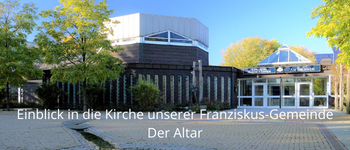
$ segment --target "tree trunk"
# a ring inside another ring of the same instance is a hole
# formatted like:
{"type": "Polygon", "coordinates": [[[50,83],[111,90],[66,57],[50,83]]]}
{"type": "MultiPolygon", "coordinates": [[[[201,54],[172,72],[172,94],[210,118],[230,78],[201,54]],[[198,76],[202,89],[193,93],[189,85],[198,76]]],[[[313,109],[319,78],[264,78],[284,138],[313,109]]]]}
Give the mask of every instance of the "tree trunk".
{"type": "Polygon", "coordinates": [[[9,103],[10,101],[9,88],[9,84],[7,81],[7,86],[6,90],[7,102],[6,100],[7,104],[7,111],[10,111],[10,107],[9,103]]]}
{"type": "Polygon", "coordinates": [[[83,111],[87,111],[87,102],[86,87],[86,81],[87,83],[86,79],[84,79],[82,87],[83,89],[83,111]]]}
{"type": "Polygon", "coordinates": [[[343,111],[344,93],[343,84],[343,65],[344,64],[340,63],[340,78],[339,76],[340,80],[339,87],[339,92],[340,96],[339,103],[340,111],[343,111]]]}
{"type": "Polygon", "coordinates": [[[350,79],[350,69],[348,69],[347,84],[347,88],[346,86],[347,91],[347,95],[346,98],[347,96],[346,105],[346,111],[349,115],[350,113],[350,105],[349,107],[350,103],[350,83],[349,85],[350,79]]]}
{"type": "Polygon", "coordinates": [[[334,88],[335,92],[335,97],[334,104],[335,110],[338,110],[338,81],[336,76],[335,78],[335,90],[334,88]]]}

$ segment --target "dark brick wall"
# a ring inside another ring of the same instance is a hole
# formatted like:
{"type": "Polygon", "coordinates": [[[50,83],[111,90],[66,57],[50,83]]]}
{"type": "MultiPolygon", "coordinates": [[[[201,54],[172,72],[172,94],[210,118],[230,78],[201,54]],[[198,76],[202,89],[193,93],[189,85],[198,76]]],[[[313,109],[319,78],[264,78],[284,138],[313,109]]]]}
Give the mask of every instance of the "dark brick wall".
{"type": "Polygon", "coordinates": [[[209,60],[208,56],[209,58],[208,52],[205,51],[199,48],[197,48],[197,60],[202,60],[202,65],[204,66],[208,66],[209,64],[209,60]]]}
{"type": "Polygon", "coordinates": [[[125,45],[121,46],[125,49],[122,51],[117,53],[113,53],[113,56],[120,58],[123,62],[128,63],[139,63],[140,61],[140,49],[142,49],[142,44],[138,43],[136,44],[125,45]]]}
{"type": "Polygon", "coordinates": [[[201,58],[203,66],[209,66],[208,57],[208,52],[205,51],[197,47],[193,46],[184,46],[166,45],[150,44],[136,43],[138,44],[123,45],[124,51],[114,54],[114,56],[119,58],[125,63],[138,63],[161,64],[165,64],[188,65],[192,65],[193,61],[197,61],[201,58]]]}
{"type": "MultiPolygon", "coordinates": [[[[174,100],[175,104],[180,103],[186,103],[186,76],[190,77],[189,78],[189,87],[191,86],[192,82],[192,76],[191,72],[192,70],[190,65],[170,65],[164,64],[160,65],[156,64],[136,64],[126,64],[124,72],[120,74],[119,81],[119,86],[117,86],[117,80],[111,81],[107,81],[105,84],[106,91],[105,95],[101,97],[101,101],[104,101],[105,106],[112,105],[110,104],[116,105],[124,103],[124,96],[126,97],[125,102],[131,104],[135,103],[131,96],[130,90],[131,86],[131,74],[133,78],[132,81],[132,85],[137,84],[138,76],[141,75],[145,76],[146,79],[148,74],[154,82],[155,78],[155,75],[158,75],[158,85],[161,92],[163,93],[163,75],[167,76],[166,77],[166,99],[161,98],[161,101],[165,101],[167,103],[172,103],[171,98],[171,76],[174,76],[174,100]],[[180,75],[182,77],[181,88],[181,97],[179,97],[179,88],[178,84],[180,75]],[[110,82],[112,83],[112,89],[110,93],[110,82]],[[123,88],[125,83],[125,89],[123,88]]],[[[237,105],[237,101],[236,94],[233,89],[236,85],[237,81],[236,69],[229,67],[207,66],[203,68],[203,98],[212,101],[216,99],[214,97],[215,93],[214,84],[215,86],[214,78],[217,77],[217,100],[222,101],[221,86],[221,77],[224,77],[224,101],[228,103],[228,79],[231,78],[231,83],[230,87],[231,91],[231,105],[234,109],[237,105]],[[210,77],[210,91],[208,91],[207,86],[208,85],[207,78],[210,77]],[[208,97],[208,92],[210,92],[210,97],[208,97]]],[[[71,91],[69,96],[70,104],[73,104],[73,85],[71,85],[71,91]]],[[[80,98],[77,93],[78,89],[76,92],[76,105],[79,105],[80,98]]],[[[189,100],[191,100],[192,96],[189,88],[189,93],[189,100]]],[[[65,96],[64,102],[68,103],[65,96]]],[[[67,90],[66,86],[67,84],[65,82],[65,90],[67,90]]],[[[199,98],[199,94],[197,91],[197,98],[199,98]]],[[[59,83],[59,84],[62,89],[62,83],[59,83]]],[[[196,86],[199,86],[198,82],[196,86]]],[[[76,89],[78,88],[76,85],[76,89]]]]}

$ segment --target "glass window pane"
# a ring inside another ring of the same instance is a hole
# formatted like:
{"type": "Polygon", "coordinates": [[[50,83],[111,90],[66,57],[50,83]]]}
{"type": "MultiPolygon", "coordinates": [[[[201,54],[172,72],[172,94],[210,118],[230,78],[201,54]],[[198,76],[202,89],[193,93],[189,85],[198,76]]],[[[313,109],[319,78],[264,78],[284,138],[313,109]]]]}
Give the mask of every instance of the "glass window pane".
{"type": "Polygon", "coordinates": [[[266,83],[266,79],[256,79],[252,81],[255,83],[266,83]]]}
{"type": "Polygon", "coordinates": [[[174,85],[175,87],[174,82],[174,75],[171,75],[170,78],[170,91],[171,103],[174,104],[175,104],[174,91],[174,87],[175,89],[174,85]]]}
{"type": "Polygon", "coordinates": [[[295,53],[294,53],[290,51],[289,55],[289,59],[290,63],[292,61],[298,61],[299,60],[295,53]]]}
{"type": "Polygon", "coordinates": [[[284,84],[283,86],[284,90],[284,94],[282,95],[288,95],[293,96],[295,93],[295,85],[294,84],[292,85],[286,85],[284,84]]]}
{"type": "Polygon", "coordinates": [[[170,38],[181,39],[188,39],[172,32],[170,32],[170,38]]]}
{"type": "Polygon", "coordinates": [[[255,96],[263,96],[264,94],[264,86],[262,85],[255,85],[255,96]]]}
{"type": "Polygon", "coordinates": [[[241,80],[240,83],[240,96],[252,96],[252,81],[250,80],[241,80]]]}
{"type": "Polygon", "coordinates": [[[170,42],[183,43],[192,43],[192,41],[188,40],[180,40],[174,39],[170,39],[170,42]]]}
{"type": "Polygon", "coordinates": [[[288,50],[280,50],[279,62],[288,62],[288,50]]]}
{"type": "Polygon", "coordinates": [[[252,98],[241,98],[240,101],[240,106],[252,106],[252,98]]]}
{"type": "Polygon", "coordinates": [[[276,78],[278,79],[268,79],[268,84],[269,86],[268,91],[268,95],[271,96],[279,96],[280,94],[280,79],[276,78]]]}
{"type": "Polygon", "coordinates": [[[295,106],[295,98],[293,97],[290,97],[286,98],[282,98],[282,106],[295,106]]]}
{"type": "Polygon", "coordinates": [[[278,62],[278,54],[280,53],[276,52],[272,54],[269,56],[269,63],[274,63],[278,62]]]}
{"type": "Polygon", "coordinates": [[[300,95],[310,95],[310,84],[300,84],[300,95]]]}
{"type": "Polygon", "coordinates": [[[281,80],[283,81],[283,94],[281,95],[288,95],[293,96],[295,93],[295,80],[290,78],[288,80],[288,78],[286,79],[281,80]]]}
{"type": "Polygon", "coordinates": [[[313,81],[313,89],[314,95],[326,95],[327,87],[327,78],[315,78],[313,81]]]}
{"type": "Polygon", "coordinates": [[[314,106],[327,106],[327,98],[325,97],[315,97],[314,100],[314,106]]]}
{"type": "Polygon", "coordinates": [[[263,106],[263,98],[255,98],[255,104],[253,105],[258,106],[263,106]]]}
{"type": "Polygon", "coordinates": [[[280,99],[278,98],[268,98],[268,106],[279,106],[280,99]]]}
{"type": "Polygon", "coordinates": [[[148,41],[155,41],[168,42],[168,39],[158,38],[147,38],[146,36],[145,40],[148,41]]]}
{"type": "Polygon", "coordinates": [[[311,80],[311,78],[297,78],[297,81],[300,82],[310,82],[311,80]]]}
{"type": "Polygon", "coordinates": [[[300,106],[305,107],[309,107],[310,102],[310,98],[308,97],[301,97],[300,100],[300,106]]]}
{"type": "Polygon", "coordinates": [[[168,31],[157,34],[149,36],[150,37],[163,38],[168,38],[168,32],[166,32],[168,31]]]}

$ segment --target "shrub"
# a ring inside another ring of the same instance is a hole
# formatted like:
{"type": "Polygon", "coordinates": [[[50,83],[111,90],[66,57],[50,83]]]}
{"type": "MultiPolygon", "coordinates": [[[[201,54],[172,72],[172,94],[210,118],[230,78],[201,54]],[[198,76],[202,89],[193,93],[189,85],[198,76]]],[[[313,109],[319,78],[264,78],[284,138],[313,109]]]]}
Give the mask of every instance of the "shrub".
{"type": "Polygon", "coordinates": [[[131,88],[131,91],[134,97],[134,98],[138,103],[142,109],[149,107],[147,106],[152,106],[157,103],[157,101],[160,96],[160,92],[156,84],[152,81],[148,81],[143,78],[145,77],[143,77],[139,79],[137,84],[131,88]]]}
{"type": "Polygon", "coordinates": [[[103,110],[104,108],[103,102],[102,99],[104,92],[105,92],[103,88],[102,84],[96,83],[88,83],[86,88],[87,100],[88,104],[90,108],[95,109],[103,110]]]}
{"type": "Polygon", "coordinates": [[[57,101],[59,97],[61,97],[65,95],[64,91],[57,86],[56,84],[52,83],[43,83],[40,87],[35,90],[36,95],[41,99],[43,107],[45,108],[52,109],[57,107],[55,106],[59,106],[58,105],[57,101]]]}

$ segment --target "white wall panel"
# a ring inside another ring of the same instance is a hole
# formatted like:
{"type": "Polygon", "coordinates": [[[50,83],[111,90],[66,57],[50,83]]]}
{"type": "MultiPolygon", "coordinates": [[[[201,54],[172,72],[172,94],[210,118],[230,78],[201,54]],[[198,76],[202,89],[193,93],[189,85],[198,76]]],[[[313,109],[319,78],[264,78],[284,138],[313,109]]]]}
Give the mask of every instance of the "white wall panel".
{"type": "Polygon", "coordinates": [[[168,30],[170,30],[187,37],[193,40],[199,41],[204,44],[208,46],[209,44],[209,29],[196,19],[194,18],[175,17],[169,16],[156,15],[146,14],[142,14],[139,13],[112,18],[120,21],[120,24],[116,25],[116,27],[113,27],[114,31],[114,36],[108,36],[109,39],[122,39],[134,37],[141,37],[168,30]]]}

